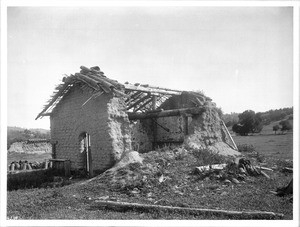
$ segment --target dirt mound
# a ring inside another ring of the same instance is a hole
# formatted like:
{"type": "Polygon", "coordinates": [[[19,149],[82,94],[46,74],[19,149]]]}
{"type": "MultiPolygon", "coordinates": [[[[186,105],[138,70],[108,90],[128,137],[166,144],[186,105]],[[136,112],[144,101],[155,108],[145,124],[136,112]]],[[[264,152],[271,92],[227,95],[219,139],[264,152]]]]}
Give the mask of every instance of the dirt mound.
{"type": "Polygon", "coordinates": [[[227,144],[221,141],[216,142],[210,145],[206,146],[201,142],[199,142],[199,138],[196,136],[194,137],[190,137],[185,141],[185,145],[187,149],[207,149],[211,151],[212,152],[220,154],[225,156],[229,156],[236,157],[241,156],[240,152],[237,151],[233,149],[227,144]]]}
{"type": "Polygon", "coordinates": [[[139,155],[137,152],[131,152],[112,168],[91,180],[95,183],[104,183],[112,190],[120,191],[121,190],[129,191],[139,189],[156,188],[158,185],[167,180],[172,180],[174,184],[182,184],[182,180],[187,180],[186,176],[192,173],[192,170],[197,166],[201,165],[223,163],[231,159],[217,154],[208,150],[187,150],[182,147],[177,147],[173,149],[166,147],[157,151],[153,151],[139,155]]]}
{"type": "Polygon", "coordinates": [[[23,142],[16,142],[12,144],[8,150],[8,152],[25,153],[32,153],[38,154],[47,153],[51,153],[52,151],[52,147],[50,143],[48,142],[31,143],[23,142]]]}

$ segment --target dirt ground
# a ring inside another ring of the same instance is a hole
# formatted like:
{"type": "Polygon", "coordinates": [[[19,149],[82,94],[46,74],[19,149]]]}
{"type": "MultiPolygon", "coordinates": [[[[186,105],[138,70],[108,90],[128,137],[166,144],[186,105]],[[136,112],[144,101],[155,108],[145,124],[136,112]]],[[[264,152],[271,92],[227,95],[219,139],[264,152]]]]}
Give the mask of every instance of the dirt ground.
{"type": "MultiPolygon", "coordinates": [[[[179,150],[166,148],[150,155],[145,155],[143,162],[147,163],[146,167],[139,164],[135,164],[119,170],[116,181],[112,181],[110,177],[99,177],[91,181],[82,181],[59,188],[47,188],[20,190],[8,192],[8,218],[13,219],[184,219],[205,219],[209,220],[222,219],[228,219],[228,217],[216,215],[195,215],[160,212],[139,212],[133,211],[121,212],[104,209],[93,209],[93,204],[98,200],[106,200],[174,206],[219,209],[242,211],[265,211],[285,214],[283,219],[292,220],[293,206],[291,196],[279,197],[269,192],[287,184],[292,177],[293,173],[285,173],[281,171],[285,166],[292,167],[292,162],[283,160],[279,162],[274,159],[268,159],[264,161],[264,166],[273,168],[273,171],[268,172],[270,179],[263,176],[249,176],[237,183],[226,183],[214,177],[200,178],[194,171],[195,167],[210,162],[221,163],[226,160],[216,156],[187,155],[179,150]]],[[[252,162],[256,162],[256,155],[244,153],[252,162]]],[[[237,216],[230,219],[240,219],[237,216]]]]}

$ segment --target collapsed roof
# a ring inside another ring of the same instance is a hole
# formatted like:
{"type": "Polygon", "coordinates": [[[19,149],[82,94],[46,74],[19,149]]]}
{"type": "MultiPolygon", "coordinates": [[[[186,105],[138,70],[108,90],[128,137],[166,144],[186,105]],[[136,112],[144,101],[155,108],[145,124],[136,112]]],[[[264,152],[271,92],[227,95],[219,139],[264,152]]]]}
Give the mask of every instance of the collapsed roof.
{"type": "MultiPolygon", "coordinates": [[[[112,93],[116,96],[125,98],[126,100],[127,111],[132,113],[137,112],[146,112],[157,108],[165,101],[169,98],[175,95],[179,95],[188,91],[183,91],[152,86],[145,84],[131,84],[127,82],[122,84],[105,76],[98,66],[88,68],[84,66],[81,66],[81,71],[72,75],[63,78],[63,83],[58,85],[50,99],[36,118],[36,120],[41,117],[51,115],[52,111],[73,86],[78,84],[82,87],[89,87],[93,91],[90,98],[82,105],[84,105],[90,100],[99,96],[104,93],[112,93]]],[[[198,92],[187,92],[195,97],[194,101],[197,107],[200,105],[199,97],[201,99],[206,98],[206,100],[211,101],[211,99],[198,92]]]]}

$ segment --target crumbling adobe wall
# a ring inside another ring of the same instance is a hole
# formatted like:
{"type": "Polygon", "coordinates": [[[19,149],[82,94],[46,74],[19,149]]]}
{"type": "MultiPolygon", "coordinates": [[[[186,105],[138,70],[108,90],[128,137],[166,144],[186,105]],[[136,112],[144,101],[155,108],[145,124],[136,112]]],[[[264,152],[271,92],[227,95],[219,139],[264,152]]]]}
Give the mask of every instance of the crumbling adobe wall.
{"type": "Polygon", "coordinates": [[[187,148],[206,149],[225,155],[229,155],[236,156],[240,154],[227,144],[233,145],[227,134],[221,119],[219,115],[218,110],[215,103],[211,102],[211,99],[204,96],[191,94],[187,93],[184,93],[180,96],[175,96],[167,100],[167,103],[163,103],[164,108],[174,107],[178,108],[199,107],[204,107],[205,110],[202,114],[190,116],[188,118],[187,127],[187,135],[185,136],[184,143],[187,148]]]}
{"type": "Polygon", "coordinates": [[[156,125],[156,129],[157,135],[156,139],[158,143],[171,142],[173,141],[178,143],[183,142],[185,134],[185,118],[182,116],[172,116],[168,117],[164,117],[156,119],[157,124],[156,125]]]}
{"type": "Polygon", "coordinates": [[[112,143],[113,150],[112,151],[112,156],[111,158],[115,161],[113,162],[119,161],[124,152],[132,150],[131,149],[131,139],[130,124],[127,113],[125,112],[126,108],[125,102],[123,98],[112,97],[109,101],[107,105],[108,117],[108,124],[110,139],[112,143]]]}
{"type": "Polygon", "coordinates": [[[85,87],[85,88],[76,85],[70,90],[57,105],[51,116],[51,140],[56,143],[56,158],[61,159],[69,159],[71,162],[71,169],[80,169],[85,167],[85,160],[83,155],[80,151],[80,135],[84,132],[90,134],[92,163],[94,171],[103,171],[111,167],[114,163],[120,159],[123,152],[130,148],[130,135],[128,130],[129,122],[128,117],[125,113],[125,105],[124,100],[115,97],[111,94],[104,93],[95,99],[92,99],[83,106],[82,105],[92,96],[92,89],[85,87]]]}
{"type": "Polygon", "coordinates": [[[218,115],[217,111],[212,108],[206,108],[206,111],[204,112],[200,115],[196,115],[192,117],[188,127],[189,127],[189,134],[186,139],[186,143],[188,144],[192,144],[196,147],[200,149],[204,149],[212,145],[217,142],[222,142],[222,128],[221,121],[218,115]]]}
{"type": "MultiPolygon", "coordinates": [[[[148,143],[156,140],[159,144],[160,141],[170,142],[172,141],[176,144],[180,144],[182,141],[188,148],[207,149],[226,155],[238,155],[238,152],[232,149],[229,145],[231,142],[226,132],[216,106],[215,103],[211,102],[211,99],[198,93],[183,92],[182,95],[173,96],[164,102],[160,107],[161,109],[165,110],[185,108],[200,107],[204,108],[203,113],[198,115],[185,115],[160,118],[156,119],[157,123],[163,126],[163,128],[158,125],[156,125],[156,129],[151,131],[145,129],[146,135],[142,134],[144,139],[151,139],[148,143]],[[155,140],[154,138],[154,132],[157,132],[155,140]],[[164,128],[169,129],[169,132],[164,129],[164,128]]],[[[150,128],[151,120],[140,122],[139,129],[150,128]]],[[[147,141],[143,141],[143,143],[147,143],[147,141]]]]}
{"type": "Polygon", "coordinates": [[[185,132],[184,128],[185,122],[185,118],[182,116],[172,116],[170,117],[163,117],[155,119],[145,119],[136,121],[131,124],[131,129],[132,145],[134,149],[142,153],[150,151],[154,149],[153,145],[160,146],[164,144],[174,143],[179,144],[184,141],[185,132]]]}
{"type": "Polygon", "coordinates": [[[133,122],[132,121],[130,126],[131,128],[131,136],[132,146],[133,150],[135,150],[141,153],[146,152],[152,150],[153,146],[152,143],[153,139],[153,135],[152,120],[150,119],[145,119],[143,120],[138,120],[133,122]]]}
{"type": "MultiPolygon", "coordinates": [[[[136,123],[132,124],[132,141],[134,148],[138,147],[139,152],[144,152],[149,151],[153,149],[153,142],[158,146],[166,144],[180,144],[184,142],[185,137],[188,132],[187,126],[191,119],[186,116],[171,116],[169,117],[164,117],[153,119],[155,120],[150,119],[140,120],[136,123]]],[[[160,107],[161,109],[165,110],[185,108],[192,107],[196,107],[191,97],[195,97],[184,91],[182,95],[174,96],[166,100],[160,107]]],[[[198,97],[198,100],[202,100],[204,105],[205,98],[198,97]]]]}

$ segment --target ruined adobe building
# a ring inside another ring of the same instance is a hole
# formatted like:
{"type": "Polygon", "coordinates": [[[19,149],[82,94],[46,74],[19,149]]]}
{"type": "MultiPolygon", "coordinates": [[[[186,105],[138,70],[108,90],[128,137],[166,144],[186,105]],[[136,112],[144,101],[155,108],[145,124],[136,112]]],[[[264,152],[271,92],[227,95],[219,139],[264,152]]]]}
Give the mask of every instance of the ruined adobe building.
{"type": "Polygon", "coordinates": [[[57,159],[67,159],[71,161],[71,169],[85,169],[90,172],[101,172],[111,167],[121,158],[124,153],[133,149],[142,152],[147,152],[158,146],[166,144],[184,144],[188,146],[203,149],[208,148],[216,152],[237,155],[236,147],[226,127],[220,118],[215,104],[207,97],[200,93],[174,90],[138,84],[133,85],[128,83],[122,84],[105,76],[98,67],[87,68],[82,66],[80,72],[63,78],[63,83],[57,86],[53,95],[36,119],[45,116],[50,116],[51,126],[51,139],[53,146],[53,156],[57,159]]]}

